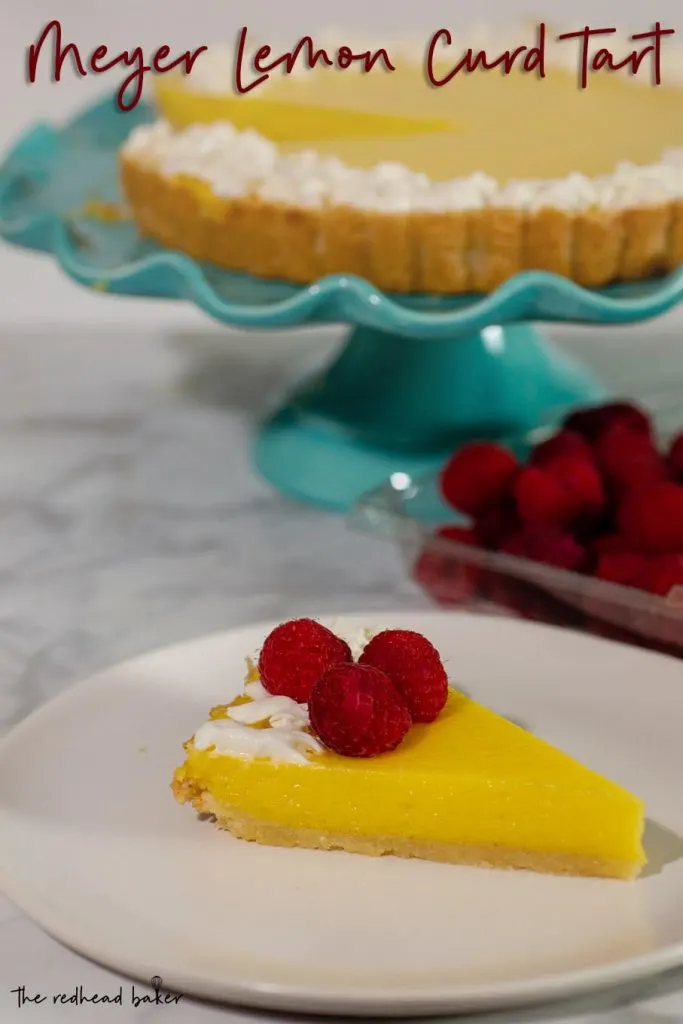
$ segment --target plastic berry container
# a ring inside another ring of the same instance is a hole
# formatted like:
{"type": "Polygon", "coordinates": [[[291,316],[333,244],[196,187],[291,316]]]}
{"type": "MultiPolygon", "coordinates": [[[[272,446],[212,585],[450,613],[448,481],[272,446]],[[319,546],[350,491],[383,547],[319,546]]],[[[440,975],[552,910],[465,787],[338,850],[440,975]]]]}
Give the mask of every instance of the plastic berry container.
{"type": "MultiPolygon", "coordinates": [[[[437,476],[414,478],[397,472],[385,484],[365,495],[351,512],[350,525],[354,529],[389,540],[398,547],[408,575],[432,601],[440,606],[512,615],[545,624],[569,628],[683,658],[683,586],[672,587],[666,597],[512,555],[476,547],[437,534],[445,526],[470,527],[469,519],[448,506],[441,497],[437,476]]],[[[671,437],[682,429],[680,407],[646,404],[656,426],[659,448],[665,447],[671,437]]],[[[544,435],[512,439],[507,445],[522,462],[544,435]]]]}

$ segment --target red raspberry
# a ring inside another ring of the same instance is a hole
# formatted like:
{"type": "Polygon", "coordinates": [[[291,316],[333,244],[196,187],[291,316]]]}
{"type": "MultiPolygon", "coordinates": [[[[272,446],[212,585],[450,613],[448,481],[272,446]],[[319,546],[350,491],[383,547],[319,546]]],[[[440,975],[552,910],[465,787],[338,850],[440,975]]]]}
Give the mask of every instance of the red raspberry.
{"type": "Polygon", "coordinates": [[[359,660],[361,664],[371,665],[385,672],[404,699],[414,722],[430,722],[436,719],[446,703],[448,692],[448,678],[440,657],[433,645],[421,634],[407,630],[390,629],[377,634],[366,646],[359,660]]]}
{"type": "Polygon", "coordinates": [[[528,466],[518,475],[514,492],[520,518],[528,525],[548,525],[560,527],[581,524],[594,521],[600,516],[605,504],[604,488],[598,471],[589,460],[569,455],[559,456],[542,466],[528,466]]]}
{"type": "Polygon", "coordinates": [[[535,466],[528,466],[520,472],[515,484],[514,494],[518,513],[521,520],[528,524],[559,524],[567,522],[571,519],[571,513],[566,494],[559,480],[542,468],[535,466]]]}
{"type": "Polygon", "coordinates": [[[596,460],[614,494],[622,497],[634,490],[646,488],[663,481],[666,477],[666,467],[649,435],[635,433],[631,427],[622,423],[617,423],[606,430],[595,443],[595,454],[596,460]]]}
{"type": "Polygon", "coordinates": [[[619,524],[621,532],[635,550],[653,554],[675,554],[683,551],[683,486],[668,482],[662,482],[649,489],[633,491],[625,500],[619,511],[619,524]]]}
{"type": "Polygon", "coordinates": [[[652,431],[650,418],[644,410],[631,402],[617,401],[586,409],[580,409],[568,415],[564,421],[564,427],[580,434],[590,442],[594,442],[609,428],[617,424],[624,425],[628,427],[636,433],[650,435],[652,431]]]}
{"type": "Polygon", "coordinates": [[[603,554],[598,560],[594,575],[598,579],[628,587],[641,587],[643,578],[648,565],[648,559],[641,554],[627,551],[618,551],[603,554]]]}
{"type": "Polygon", "coordinates": [[[572,510],[572,522],[577,523],[594,522],[601,514],[605,505],[605,495],[602,481],[598,470],[591,459],[568,455],[563,457],[558,456],[546,465],[546,471],[560,481],[567,495],[568,504],[572,510]]]}
{"type": "Polygon", "coordinates": [[[519,529],[520,524],[514,501],[506,499],[500,504],[489,509],[477,516],[474,529],[478,541],[481,546],[489,550],[498,550],[508,537],[519,529]]]}
{"type": "Polygon", "coordinates": [[[593,555],[599,557],[603,555],[624,552],[629,552],[629,546],[625,539],[620,535],[616,533],[607,533],[594,538],[590,544],[591,551],[593,555]]]}
{"type": "Polygon", "coordinates": [[[274,629],[265,640],[259,657],[258,668],[262,684],[270,694],[287,696],[301,703],[307,703],[312,687],[332,665],[353,661],[349,645],[320,623],[308,618],[286,621],[274,629]]]}
{"type": "Polygon", "coordinates": [[[668,468],[673,478],[678,482],[683,482],[683,433],[679,433],[672,441],[669,448],[667,456],[667,462],[668,468]]]}
{"type": "Polygon", "coordinates": [[[457,553],[435,546],[435,541],[442,540],[478,547],[478,539],[471,529],[455,526],[445,526],[438,529],[433,540],[428,541],[417,559],[413,568],[413,577],[430,595],[437,602],[448,604],[459,604],[467,602],[476,594],[481,570],[479,566],[465,563],[457,553]]]}
{"type": "Polygon", "coordinates": [[[588,459],[592,458],[590,446],[581,434],[573,430],[563,429],[547,440],[539,444],[532,450],[529,460],[530,465],[542,466],[560,456],[574,456],[588,459]]]}
{"type": "Polygon", "coordinates": [[[583,572],[587,564],[587,552],[572,535],[551,527],[527,527],[510,538],[502,549],[503,553],[541,563],[569,571],[583,572]]]}
{"type": "Polygon", "coordinates": [[[411,727],[411,716],[404,701],[388,677],[381,671],[369,665],[357,664],[345,664],[332,667],[313,685],[309,702],[309,715],[312,728],[325,746],[338,754],[349,757],[372,757],[394,750],[401,742],[411,727]]]}
{"type": "Polygon", "coordinates": [[[641,586],[650,593],[666,597],[674,587],[683,586],[683,556],[678,554],[668,554],[656,558],[646,565],[641,576],[641,586]]]}
{"type": "Polygon", "coordinates": [[[479,546],[477,537],[475,531],[471,528],[454,525],[446,525],[438,528],[436,535],[439,539],[449,540],[455,543],[474,546],[479,546]]]}
{"type": "Polygon", "coordinates": [[[476,442],[464,446],[454,453],[444,467],[440,477],[441,494],[452,507],[474,518],[503,500],[510,489],[518,468],[517,462],[512,454],[497,444],[486,442],[476,442]]]}

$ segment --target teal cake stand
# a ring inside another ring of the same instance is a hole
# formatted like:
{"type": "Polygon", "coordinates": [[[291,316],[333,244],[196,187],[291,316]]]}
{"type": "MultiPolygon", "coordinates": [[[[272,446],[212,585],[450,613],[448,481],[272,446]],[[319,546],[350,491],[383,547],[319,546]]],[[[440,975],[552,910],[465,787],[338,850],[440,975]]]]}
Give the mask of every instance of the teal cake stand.
{"type": "Polygon", "coordinates": [[[294,387],[279,409],[260,424],[254,440],[254,461],[260,473],[282,492],[307,502],[346,511],[362,494],[398,472],[416,475],[435,469],[456,446],[473,437],[505,439],[555,421],[569,408],[601,399],[605,394],[598,380],[542,337],[533,321],[622,324],[654,318],[676,304],[683,294],[683,269],[661,279],[596,291],[586,290],[561,277],[539,272],[521,273],[490,294],[448,298],[386,295],[364,280],[347,275],[328,276],[305,288],[226,272],[140,238],[132,224],[91,220],[82,212],[87,200],[118,201],[116,151],[132,128],[154,116],[145,106],[123,114],[108,97],[59,127],[39,123],[22,136],[0,166],[0,234],[11,243],[51,254],[66,274],[80,284],[109,293],[190,300],[215,320],[243,328],[275,329],[329,323],[349,324],[351,330],[345,345],[328,369],[294,387]]]}

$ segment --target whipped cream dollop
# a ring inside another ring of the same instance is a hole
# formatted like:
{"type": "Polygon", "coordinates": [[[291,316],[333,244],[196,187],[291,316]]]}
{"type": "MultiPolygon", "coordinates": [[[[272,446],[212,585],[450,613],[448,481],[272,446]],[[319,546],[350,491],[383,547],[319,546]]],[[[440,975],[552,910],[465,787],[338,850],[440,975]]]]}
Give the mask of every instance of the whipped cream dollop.
{"type": "Polygon", "coordinates": [[[322,752],[323,747],[309,731],[308,707],[287,697],[270,695],[259,681],[245,685],[244,694],[250,701],[228,708],[227,718],[210,720],[200,727],[194,738],[194,746],[198,751],[213,748],[216,754],[248,758],[262,758],[285,763],[304,764],[309,762],[309,754],[322,752]],[[265,728],[253,728],[257,725],[265,725],[265,728]]]}
{"type": "Polygon", "coordinates": [[[253,196],[272,202],[317,209],[329,206],[342,206],[391,214],[418,212],[463,212],[491,208],[505,208],[533,212],[546,208],[577,212],[597,208],[620,209],[640,205],[654,205],[683,198],[683,149],[669,151],[655,164],[641,166],[621,162],[611,174],[591,178],[575,173],[553,180],[515,180],[502,184],[482,172],[448,181],[436,181],[399,163],[383,162],[369,169],[354,168],[335,158],[309,149],[287,154],[254,130],[239,131],[227,122],[192,125],[178,132],[163,120],[135,128],[124,145],[123,154],[159,171],[165,176],[185,175],[206,183],[217,197],[225,199],[253,196]]]}
{"type": "MultiPolygon", "coordinates": [[[[248,701],[228,708],[226,718],[209,720],[198,729],[194,737],[194,748],[201,751],[213,748],[214,754],[253,759],[261,758],[283,763],[309,764],[311,754],[321,753],[325,747],[311,734],[308,706],[285,696],[270,694],[258,680],[245,684],[243,694],[248,701]]],[[[358,659],[367,643],[376,632],[366,628],[359,628],[340,633],[333,624],[329,627],[349,644],[354,661],[358,659]]]]}
{"type": "Polygon", "coordinates": [[[334,622],[328,627],[349,645],[354,662],[358,660],[367,644],[379,631],[361,627],[350,630],[343,631],[336,628],[334,622]]]}

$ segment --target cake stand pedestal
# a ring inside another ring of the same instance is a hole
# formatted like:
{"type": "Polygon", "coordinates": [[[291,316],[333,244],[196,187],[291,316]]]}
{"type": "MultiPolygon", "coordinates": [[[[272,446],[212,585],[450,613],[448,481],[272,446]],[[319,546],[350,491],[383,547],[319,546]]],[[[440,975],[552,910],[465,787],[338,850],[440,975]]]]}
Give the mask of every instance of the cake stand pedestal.
{"type": "Polygon", "coordinates": [[[396,473],[413,475],[434,469],[456,446],[475,436],[511,441],[539,426],[551,426],[571,407],[600,400],[605,394],[599,382],[542,337],[532,323],[538,321],[625,324],[657,317],[683,298],[683,269],[660,279],[592,292],[556,275],[534,272],[518,275],[489,295],[451,298],[386,295],[362,279],[335,274],[305,288],[226,272],[141,239],[131,223],[88,216],[89,202],[118,202],[116,152],[130,130],[154,115],[143,105],[124,115],[109,98],[86,109],[65,125],[36,124],[21,137],[0,166],[0,235],[14,244],[50,253],[66,274],[82,285],[107,293],[189,300],[215,319],[235,327],[269,329],[336,323],[348,324],[352,331],[341,353],[325,371],[299,385],[256,432],[254,455],[257,468],[278,490],[302,500],[332,509],[347,510],[364,492],[396,473]]]}
{"type": "Polygon", "coordinates": [[[330,367],[298,386],[279,409],[261,425],[255,443],[255,462],[261,474],[280,490],[296,498],[336,509],[346,509],[375,484],[400,472],[415,476],[437,468],[457,445],[475,437],[508,439],[553,420],[568,407],[598,400],[605,394],[599,383],[549,343],[529,324],[504,326],[489,326],[477,331],[431,340],[402,336],[368,327],[356,327],[330,367]]]}

